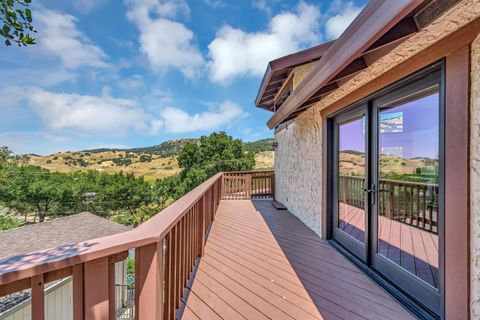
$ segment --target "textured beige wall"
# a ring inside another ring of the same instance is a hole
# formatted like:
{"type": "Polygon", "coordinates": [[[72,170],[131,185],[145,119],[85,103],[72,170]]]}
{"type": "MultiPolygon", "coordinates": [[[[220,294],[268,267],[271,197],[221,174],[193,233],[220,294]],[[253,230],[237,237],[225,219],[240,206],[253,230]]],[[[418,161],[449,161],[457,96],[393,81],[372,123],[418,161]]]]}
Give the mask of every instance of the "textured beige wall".
{"type": "Polygon", "coordinates": [[[471,143],[471,169],[471,225],[471,277],[472,281],[471,286],[471,315],[472,319],[480,319],[480,36],[472,43],[471,52],[471,143]]]}
{"type": "Polygon", "coordinates": [[[275,156],[276,199],[282,203],[305,224],[321,236],[321,208],[322,204],[321,199],[321,180],[322,160],[321,153],[322,131],[321,119],[320,114],[311,109],[303,114],[292,124],[278,133],[277,132],[276,139],[279,143],[275,156]]]}
{"type": "Polygon", "coordinates": [[[293,73],[294,73],[293,78],[293,90],[295,90],[295,89],[306,76],[314,66],[315,62],[311,62],[294,68],[293,73]]]}

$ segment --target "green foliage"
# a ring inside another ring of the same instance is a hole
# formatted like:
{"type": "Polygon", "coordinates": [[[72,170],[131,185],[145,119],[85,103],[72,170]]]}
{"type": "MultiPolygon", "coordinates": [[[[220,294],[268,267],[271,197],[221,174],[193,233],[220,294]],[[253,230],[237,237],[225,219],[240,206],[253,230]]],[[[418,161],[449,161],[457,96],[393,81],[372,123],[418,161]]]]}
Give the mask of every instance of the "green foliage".
{"type": "Polygon", "coordinates": [[[30,33],[37,33],[32,24],[32,14],[29,6],[32,0],[0,0],[0,22],[2,26],[0,29],[0,34],[5,40],[4,45],[11,46],[13,42],[20,46],[25,46],[35,44],[36,40],[31,37],[30,33]]]}
{"type": "Polygon", "coordinates": [[[130,257],[127,257],[127,286],[132,287],[134,286],[135,282],[135,262],[134,258],[130,257]]]}
{"type": "Polygon", "coordinates": [[[187,192],[192,189],[211,176],[222,171],[232,171],[253,170],[255,163],[254,154],[246,150],[244,143],[238,139],[234,139],[223,132],[213,133],[209,136],[202,136],[197,143],[191,142],[186,144],[178,156],[177,160],[182,171],[179,177],[179,186],[180,192],[187,192]]]}
{"type": "MultiPolygon", "coordinates": [[[[139,177],[124,173],[110,174],[91,170],[68,173],[51,172],[45,169],[30,165],[21,158],[13,156],[8,148],[0,148],[0,204],[17,213],[25,214],[33,212],[38,213],[42,212],[48,215],[64,215],[87,211],[109,218],[119,223],[137,226],[161,211],[167,206],[218,172],[223,171],[231,171],[252,170],[255,164],[253,153],[246,150],[245,145],[241,140],[235,139],[223,132],[202,137],[194,142],[187,142],[177,158],[182,170],[179,175],[157,180],[152,184],[139,177]]],[[[120,157],[111,160],[118,164],[132,163],[132,159],[120,157]]],[[[83,158],[75,159],[68,156],[64,159],[82,165],[83,158]]],[[[145,155],[149,160],[152,155],[145,155]]]]}
{"type": "Polygon", "coordinates": [[[20,226],[20,222],[15,217],[8,215],[4,214],[0,214],[0,231],[3,231],[19,227],[20,226]]]}
{"type": "Polygon", "coordinates": [[[244,143],[247,150],[251,152],[256,154],[257,153],[267,151],[274,151],[274,149],[273,145],[274,139],[273,138],[269,138],[260,140],[257,141],[244,143]]]}
{"type": "Polygon", "coordinates": [[[119,158],[113,158],[112,161],[115,165],[120,166],[130,166],[128,165],[132,164],[132,160],[128,158],[124,158],[120,155],[119,154],[119,158]]]}
{"type": "Polygon", "coordinates": [[[139,161],[142,163],[147,162],[151,162],[152,160],[152,156],[150,155],[146,155],[144,154],[139,157],[139,161]]]}

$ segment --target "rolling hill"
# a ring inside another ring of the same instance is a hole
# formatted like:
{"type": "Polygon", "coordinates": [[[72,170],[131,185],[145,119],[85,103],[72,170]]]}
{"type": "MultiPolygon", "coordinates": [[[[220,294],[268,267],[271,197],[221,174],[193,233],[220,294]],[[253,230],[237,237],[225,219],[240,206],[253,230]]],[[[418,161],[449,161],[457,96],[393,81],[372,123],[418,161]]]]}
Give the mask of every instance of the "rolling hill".
{"type": "MultiPolygon", "coordinates": [[[[105,148],[79,151],[75,152],[61,152],[46,156],[34,155],[29,155],[29,164],[39,166],[51,171],[64,172],[71,172],[77,170],[94,170],[102,172],[113,173],[119,172],[132,173],[138,176],[144,176],[146,180],[154,180],[174,175],[180,173],[176,157],[186,143],[196,141],[196,139],[180,139],[178,140],[170,140],[154,146],[124,149],[109,149],[105,148]]],[[[265,139],[257,141],[245,143],[247,150],[255,153],[256,169],[273,169],[273,164],[274,154],[272,144],[273,139],[265,139]]]]}

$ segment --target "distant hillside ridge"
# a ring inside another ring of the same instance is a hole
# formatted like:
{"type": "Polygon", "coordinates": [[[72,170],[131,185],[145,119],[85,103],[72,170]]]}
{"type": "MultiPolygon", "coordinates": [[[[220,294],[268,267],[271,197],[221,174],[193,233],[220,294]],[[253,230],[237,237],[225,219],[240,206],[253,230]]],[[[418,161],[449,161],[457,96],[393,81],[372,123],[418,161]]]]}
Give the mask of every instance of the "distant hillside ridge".
{"type": "MultiPolygon", "coordinates": [[[[169,140],[157,145],[144,147],[128,148],[124,149],[118,148],[100,148],[88,150],[83,150],[80,152],[87,153],[99,153],[112,151],[123,152],[141,153],[145,154],[158,155],[164,157],[176,156],[188,142],[196,142],[200,139],[177,139],[175,140],[169,140]]],[[[245,145],[246,149],[256,154],[257,153],[267,151],[273,151],[273,137],[264,139],[252,142],[246,142],[245,145]]]]}
{"type": "Polygon", "coordinates": [[[246,142],[245,145],[247,150],[252,152],[256,154],[261,152],[270,151],[274,151],[274,149],[273,145],[274,139],[272,138],[267,138],[265,139],[264,139],[252,142],[246,142]]]}
{"type": "Polygon", "coordinates": [[[144,147],[128,148],[124,149],[118,148],[102,148],[87,150],[82,150],[81,152],[95,153],[99,153],[113,151],[140,153],[155,155],[159,155],[165,157],[176,156],[182,149],[185,144],[189,142],[195,142],[199,139],[177,139],[175,140],[169,140],[162,143],[158,145],[144,147]]]}

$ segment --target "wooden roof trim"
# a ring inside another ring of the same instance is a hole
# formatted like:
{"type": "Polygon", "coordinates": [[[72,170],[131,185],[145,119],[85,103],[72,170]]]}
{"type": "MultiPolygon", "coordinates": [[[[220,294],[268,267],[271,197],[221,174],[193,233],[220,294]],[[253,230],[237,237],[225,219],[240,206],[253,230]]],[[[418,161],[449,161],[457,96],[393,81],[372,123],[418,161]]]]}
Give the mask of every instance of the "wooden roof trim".
{"type": "MultiPolygon", "coordinates": [[[[265,72],[262,82],[255,101],[256,105],[259,106],[267,87],[277,80],[278,82],[278,79],[275,80],[274,73],[284,69],[292,68],[296,66],[310,62],[321,58],[321,57],[328,49],[332,45],[334,41],[330,41],[289,55],[270,61],[265,72]]],[[[288,75],[282,79],[279,81],[283,81],[288,75]]]]}
{"type": "Polygon", "coordinates": [[[274,99],[274,104],[279,99],[282,94],[282,93],[289,83],[289,82],[293,80],[294,72],[291,72],[287,79],[285,80],[280,88],[276,93],[274,99]]]}
{"type": "Polygon", "coordinates": [[[273,128],[285,120],[295,111],[297,107],[309,100],[311,96],[315,94],[317,90],[327,84],[346,67],[370,48],[385,34],[406,17],[415,9],[424,3],[424,0],[412,0],[408,1],[388,0],[374,0],[367,5],[342,35],[341,37],[334,42],[316,64],[311,71],[298,86],[293,94],[286,100],[281,109],[272,116],[267,123],[269,128],[273,128]]]}

